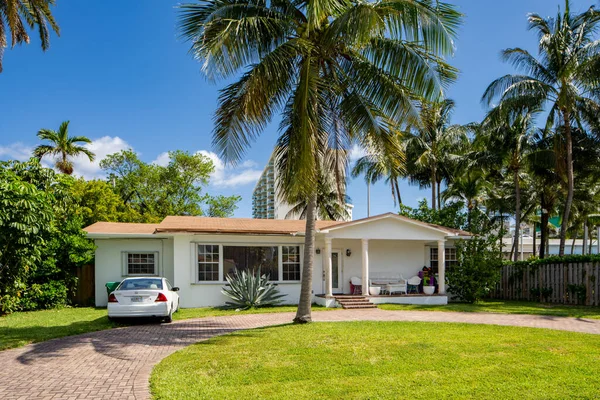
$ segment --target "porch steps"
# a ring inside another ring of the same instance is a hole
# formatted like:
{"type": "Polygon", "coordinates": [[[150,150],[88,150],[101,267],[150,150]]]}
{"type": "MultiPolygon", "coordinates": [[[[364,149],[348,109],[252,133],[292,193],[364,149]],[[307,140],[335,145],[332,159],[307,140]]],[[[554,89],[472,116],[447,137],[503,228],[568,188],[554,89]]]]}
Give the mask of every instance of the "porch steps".
{"type": "Polygon", "coordinates": [[[341,305],[343,309],[366,309],[377,308],[377,306],[369,301],[366,297],[362,296],[334,296],[337,302],[341,305]]]}

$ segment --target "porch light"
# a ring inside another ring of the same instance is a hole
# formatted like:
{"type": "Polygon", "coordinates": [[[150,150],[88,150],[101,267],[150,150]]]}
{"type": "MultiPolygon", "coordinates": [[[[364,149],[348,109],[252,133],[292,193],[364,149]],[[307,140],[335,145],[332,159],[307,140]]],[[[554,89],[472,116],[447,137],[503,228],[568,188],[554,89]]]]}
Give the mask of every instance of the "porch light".
{"type": "Polygon", "coordinates": [[[317,248],[316,250],[316,254],[319,255],[321,252],[320,248],[317,248]]]}
{"type": "Polygon", "coordinates": [[[352,249],[346,249],[346,256],[349,257],[350,257],[352,253],[351,250],[352,249]]]}

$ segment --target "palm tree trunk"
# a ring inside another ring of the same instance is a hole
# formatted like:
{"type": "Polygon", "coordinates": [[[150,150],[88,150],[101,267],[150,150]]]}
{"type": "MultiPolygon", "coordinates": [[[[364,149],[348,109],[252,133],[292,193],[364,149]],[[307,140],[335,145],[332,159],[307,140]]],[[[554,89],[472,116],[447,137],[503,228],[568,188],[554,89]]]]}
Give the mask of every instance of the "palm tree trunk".
{"type": "Polygon", "coordinates": [[[537,250],[536,247],[536,227],[536,222],[534,222],[533,225],[533,257],[536,257],[537,250]]]}
{"type": "Polygon", "coordinates": [[[431,188],[432,192],[431,197],[431,208],[436,211],[436,181],[437,183],[436,174],[436,170],[435,166],[432,167],[431,184],[431,188]]]}
{"type": "Polygon", "coordinates": [[[513,177],[515,188],[515,198],[516,202],[515,213],[515,246],[516,250],[514,254],[514,258],[513,261],[518,261],[519,246],[520,234],[521,212],[520,197],[520,188],[519,181],[518,170],[514,170],[513,177]]]}
{"type": "Polygon", "coordinates": [[[547,254],[546,248],[548,233],[549,214],[544,194],[542,192],[540,204],[542,209],[540,227],[541,231],[540,246],[540,258],[543,259],[547,254]]]}
{"type": "Polygon", "coordinates": [[[567,169],[567,198],[565,204],[561,225],[560,235],[559,256],[563,256],[565,247],[567,228],[568,228],[570,213],[572,205],[574,192],[574,176],[573,165],[572,142],[570,118],[570,114],[567,110],[563,112],[566,143],[567,169]]]}
{"type": "Polygon", "coordinates": [[[439,179],[437,182],[437,194],[438,210],[441,210],[441,182],[439,179]]]}
{"type": "Polygon", "coordinates": [[[303,266],[300,296],[297,313],[294,319],[294,323],[307,323],[312,321],[311,314],[312,292],[312,280],[314,256],[315,226],[315,214],[317,206],[317,195],[315,192],[309,200],[306,212],[306,223],[305,240],[303,266]]]}

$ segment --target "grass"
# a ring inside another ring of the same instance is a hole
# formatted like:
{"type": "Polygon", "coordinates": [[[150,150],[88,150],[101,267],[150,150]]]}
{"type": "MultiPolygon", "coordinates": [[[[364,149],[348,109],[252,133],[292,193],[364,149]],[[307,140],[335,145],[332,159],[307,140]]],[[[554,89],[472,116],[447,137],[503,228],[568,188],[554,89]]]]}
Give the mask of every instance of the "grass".
{"type": "Polygon", "coordinates": [[[411,310],[448,312],[452,311],[459,312],[482,312],[512,314],[531,314],[592,319],[600,319],[600,307],[563,305],[557,304],[546,304],[531,302],[487,300],[475,304],[457,303],[450,303],[447,305],[434,306],[436,305],[412,305],[390,304],[382,304],[378,307],[385,310],[411,310]]]}
{"type": "Polygon", "coordinates": [[[302,325],[289,325],[238,332],[190,346],[166,358],[156,366],[151,375],[151,391],[156,400],[194,398],[231,399],[392,399],[403,398],[426,399],[508,399],[591,399],[600,397],[600,336],[540,329],[462,324],[388,322],[337,322],[302,325]]]}
{"type": "MultiPolygon", "coordinates": [[[[134,321],[130,320],[117,323],[108,320],[106,308],[77,307],[75,308],[67,307],[58,309],[14,313],[0,317],[0,350],[18,347],[55,338],[91,332],[123,326],[134,321]]],[[[173,315],[175,320],[239,314],[284,312],[296,312],[296,306],[279,306],[241,311],[228,310],[220,308],[201,308],[181,309],[173,315]]],[[[313,310],[327,310],[322,307],[313,305],[313,310]]]]}

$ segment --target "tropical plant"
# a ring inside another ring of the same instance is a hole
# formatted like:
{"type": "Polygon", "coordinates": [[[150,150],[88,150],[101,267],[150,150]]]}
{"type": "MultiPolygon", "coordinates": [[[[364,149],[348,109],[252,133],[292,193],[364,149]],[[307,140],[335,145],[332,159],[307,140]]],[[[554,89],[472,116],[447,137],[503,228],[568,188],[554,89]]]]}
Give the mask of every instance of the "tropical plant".
{"type": "MultiPolygon", "coordinates": [[[[340,221],[349,220],[350,216],[347,206],[351,199],[345,193],[345,179],[342,183],[342,187],[338,187],[332,177],[328,176],[322,175],[318,183],[317,200],[317,209],[316,211],[318,219],[340,221]]],[[[292,203],[292,207],[286,215],[286,218],[293,218],[306,219],[308,205],[304,198],[299,198],[296,203],[292,203]]]]}
{"type": "Polygon", "coordinates": [[[359,143],[373,153],[398,154],[393,138],[396,124],[416,121],[418,114],[414,101],[417,97],[433,99],[441,97],[445,86],[455,78],[457,72],[440,58],[453,51],[453,41],[462,17],[454,7],[444,2],[429,0],[399,0],[368,2],[353,0],[307,0],[292,2],[285,0],[205,0],[195,4],[182,4],[179,24],[183,37],[192,42],[191,52],[203,65],[202,70],[211,79],[227,79],[247,68],[241,78],[223,89],[219,98],[213,142],[227,163],[238,161],[252,142],[279,111],[283,112],[276,152],[277,167],[280,172],[281,194],[292,199],[302,198],[307,202],[304,262],[299,305],[295,321],[301,323],[311,321],[312,275],[318,180],[322,174],[333,175],[339,180],[346,165],[347,150],[352,143],[359,143]]]}
{"type": "MultiPolygon", "coordinates": [[[[491,155],[487,158],[495,168],[502,166],[511,177],[514,190],[515,204],[514,216],[515,220],[514,245],[518,249],[520,237],[520,226],[522,221],[521,198],[522,175],[525,171],[527,154],[531,147],[532,138],[535,131],[533,118],[534,114],[527,109],[517,110],[510,109],[506,110],[498,106],[488,114],[483,124],[484,140],[491,155]]],[[[518,253],[514,252],[514,261],[518,261],[518,253]]]]}
{"type": "Polygon", "coordinates": [[[436,209],[441,208],[440,186],[444,177],[448,177],[451,166],[458,161],[459,156],[467,141],[467,127],[450,123],[455,104],[450,98],[437,102],[431,102],[421,101],[419,108],[420,117],[419,124],[404,139],[408,164],[409,181],[422,187],[431,186],[431,208],[436,209]]]}
{"type": "Polygon", "coordinates": [[[473,303],[488,296],[491,291],[495,288],[501,276],[502,262],[502,256],[497,239],[493,234],[486,237],[475,237],[469,240],[463,240],[456,243],[457,257],[457,263],[447,269],[446,274],[448,282],[448,291],[454,295],[458,300],[470,303],[473,303]]]}
{"type": "Polygon", "coordinates": [[[56,158],[55,167],[62,173],[70,175],[73,173],[73,164],[71,159],[82,154],[86,156],[92,162],[95,158],[95,154],[85,147],[76,143],[91,143],[90,139],[84,136],[79,136],[69,137],[68,132],[69,121],[65,121],[60,126],[58,131],[46,129],[41,129],[37,135],[39,139],[50,141],[52,145],[44,144],[37,146],[34,150],[33,155],[41,160],[45,156],[52,156],[56,158]]]}
{"type": "Polygon", "coordinates": [[[29,44],[30,38],[26,26],[31,29],[38,28],[41,41],[41,46],[44,51],[48,49],[50,44],[50,30],[53,30],[59,36],[59,28],[49,8],[55,4],[55,0],[0,0],[0,73],[3,69],[2,61],[4,49],[8,46],[7,36],[7,32],[10,32],[11,42],[11,47],[24,43],[29,44]]]}
{"type": "Polygon", "coordinates": [[[269,282],[269,276],[260,273],[260,268],[257,273],[247,272],[246,270],[238,271],[232,275],[227,275],[226,278],[228,285],[223,288],[221,292],[232,300],[226,302],[226,307],[244,310],[252,308],[275,306],[282,302],[281,298],[286,296],[280,293],[276,286],[269,282]]]}
{"type": "MultiPolygon", "coordinates": [[[[357,177],[363,174],[367,185],[373,184],[382,179],[390,186],[392,198],[395,205],[402,206],[402,200],[399,183],[399,180],[406,176],[406,155],[399,143],[393,147],[400,150],[393,154],[384,154],[380,152],[370,152],[356,160],[355,164],[352,170],[352,176],[357,177]]],[[[393,140],[400,140],[401,136],[399,133],[393,140]]]]}
{"type": "Polygon", "coordinates": [[[487,198],[487,191],[492,187],[482,170],[470,169],[454,179],[449,185],[447,189],[442,194],[443,201],[456,201],[461,202],[467,207],[467,224],[466,229],[472,232],[474,226],[473,219],[484,214],[480,208],[484,203],[487,198]]]}
{"type": "Polygon", "coordinates": [[[589,127],[597,127],[600,110],[597,93],[600,73],[600,42],[595,38],[600,20],[600,13],[592,7],[580,14],[571,13],[571,0],[565,0],[564,11],[559,10],[555,18],[544,18],[537,14],[529,14],[529,29],[536,31],[539,39],[538,48],[539,57],[537,59],[526,50],[519,48],[506,49],[502,53],[503,59],[511,63],[517,68],[525,71],[526,75],[506,75],[492,82],[486,90],[482,98],[483,103],[490,104],[499,98],[500,102],[499,106],[505,108],[526,107],[530,109],[542,109],[547,106],[546,132],[556,127],[555,131],[564,134],[565,144],[567,187],[567,194],[562,216],[559,253],[563,255],[574,193],[573,149],[572,132],[574,126],[584,131],[589,127]]]}

